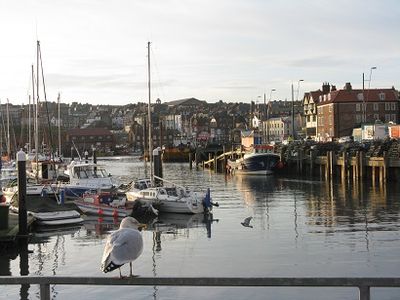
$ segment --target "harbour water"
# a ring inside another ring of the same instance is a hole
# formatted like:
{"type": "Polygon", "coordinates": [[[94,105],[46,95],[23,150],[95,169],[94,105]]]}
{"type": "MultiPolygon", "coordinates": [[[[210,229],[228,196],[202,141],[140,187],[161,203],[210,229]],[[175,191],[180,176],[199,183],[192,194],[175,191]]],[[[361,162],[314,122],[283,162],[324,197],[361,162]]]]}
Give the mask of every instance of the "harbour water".
{"type": "MultiPolygon", "coordinates": [[[[297,178],[228,176],[201,170],[189,170],[188,164],[165,164],[164,177],[176,182],[200,188],[211,188],[213,201],[220,203],[219,207],[214,209],[212,218],[206,220],[201,216],[163,214],[143,234],[145,244],[143,254],[134,264],[134,274],[139,276],[270,277],[396,277],[400,276],[400,261],[399,257],[400,241],[400,188],[398,184],[389,184],[381,186],[357,185],[297,178]],[[248,216],[254,217],[250,223],[253,227],[243,227],[241,223],[248,216]]],[[[110,274],[100,273],[100,262],[106,238],[110,231],[119,227],[113,220],[100,220],[91,217],[82,226],[70,228],[60,232],[43,231],[35,233],[29,248],[32,252],[28,254],[28,274],[34,276],[118,276],[118,271],[110,274]]],[[[52,299],[286,299],[358,299],[358,290],[354,288],[244,288],[142,287],[52,286],[52,299]]],[[[144,175],[143,163],[133,158],[112,158],[98,162],[105,165],[111,173],[124,181],[144,175]]],[[[39,286],[0,286],[0,299],[39,299],[39,286]]],[[[21,261],[18,257],[0,257],[0,275],[20,276],[21,261]]],[[[400,299],[400,289],[372,289],[372,299],[400,299]]],[[[130,267],[124,266],[121,271],[127,275],[130,267]]]]}

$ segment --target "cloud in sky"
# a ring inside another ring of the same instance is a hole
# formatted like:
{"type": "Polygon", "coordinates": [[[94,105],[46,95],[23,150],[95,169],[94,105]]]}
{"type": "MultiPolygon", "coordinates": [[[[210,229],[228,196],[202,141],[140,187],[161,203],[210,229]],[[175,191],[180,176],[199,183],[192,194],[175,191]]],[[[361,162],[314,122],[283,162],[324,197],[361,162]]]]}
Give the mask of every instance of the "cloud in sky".
{"type": "Polygon", "coordinates": [[[0,5],[0,24],[2,39],[0,51],[0,99],[9,98],[12,103],[25,103],[30,89],[30,69],[35,60],[35,46],[37,37],[41,42],[42,55],[49,99],[55,100],[59,91],[65,101],[83,101],[91,103],[108,103],[125,104],[147,99],[147,40],[152,42],[151,60],[152,70],[153,95],[165,101],[189,97],[195,97],[209,101],[254,101],[261,94],[275,87],[274,97],[281,99],[290,98],[290,84],[300,79],[306,80],[301,84],[301,92],[320,88],[322,82],[327,81],[340,87],[346,82],[361,86],[362,72],[369,72],[370,66],[376,66],[372,87],[400,87],[400,41],[397,37],[400,26],[400,3],[395,0],[380,1],[376,0],[301,1],[289,0],[274,1],[246,0],[195,1],[161,0],[142,1],[134,0],[101,1],[89,0],[54,1],[50,0],[1,0],[0,5]]]}

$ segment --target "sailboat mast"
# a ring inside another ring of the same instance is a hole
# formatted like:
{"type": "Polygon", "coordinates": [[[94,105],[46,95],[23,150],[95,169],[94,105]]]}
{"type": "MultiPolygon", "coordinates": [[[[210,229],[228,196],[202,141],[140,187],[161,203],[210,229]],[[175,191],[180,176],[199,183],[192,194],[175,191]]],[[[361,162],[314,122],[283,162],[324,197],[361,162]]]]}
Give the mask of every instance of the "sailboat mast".
{"type": "Polygon", "coordinates": [[[58,99],[57,97],[58,107],[58,139],[58,156],[61,157],[61,121],[60,102],[60,93],[58,93],[58,99]]]}
{"type": "MultiPolygon", "coordinates": [[[[34,66],[32,63],[31,68],[32,86],[32,107],[30,104],[29,112],[31,113],[31,109],[35,107],[34,102],[35,104],[35,77],[34,70],[34,66]]],[[[31,153],[32,149],[32,145],[31,132],[29,135],[29,153],[31,153]]],[[[36,130],[36,125],[34,121],[33,123],[33,131],[35,134],[36,130]]],[[[29,129],[30,127],[31,129],[32,117],[30,113],[29,124],[30,124],[29,129]]],[[[33,112],[37,112],[35,108],[33,112]]],[[[36,145],[35,146],[36,148],[36,145]]]]}
{"type": "MultiPolygon", "coordinates": [[[[37,41],[37,54],[36,77],[37,75],[36,82],[36,91],[37,97],[36,102],[35,121],[35,130],[36,128],[35,135],[35,156],[36,166],[38,163],[39,141],[39,124],[38,120],[39,116],[39,70],[39,51],[40,43],[41,42],[37,41]]],[[[36,176],[36,181],[38,181],[38,168],[36,171],[35,178],[36,176]]]]}
{"type": "Polygon", "coordinates": [[[151,80],[150,59],[150,46],[151,44],[152,43],[148,42],[148,124],[149,128],[148,145],[148,151],[150,166],[150,177],[152,184],[153,182],[153,177],[152,152],[153,148],[152,141],[152,129],[151,108],[151,80]]]}
{"type": "Polygon", "coordinates": [[[10,126],[9,109],[9,99],[7,98],[6,112],[7,114],[7,154],[9,159],[11,159],[11,151],[10,134],[10,126]]]}

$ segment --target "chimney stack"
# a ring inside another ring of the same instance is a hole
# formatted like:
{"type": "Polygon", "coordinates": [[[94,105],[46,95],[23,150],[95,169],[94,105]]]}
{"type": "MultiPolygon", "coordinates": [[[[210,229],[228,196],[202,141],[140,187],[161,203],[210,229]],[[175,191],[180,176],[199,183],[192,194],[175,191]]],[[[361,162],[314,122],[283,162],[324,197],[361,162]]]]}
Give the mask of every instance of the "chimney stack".
{"type": "Polygon", "coordinates": [[[352,87],[350,82],[347,82],[345,85],[344,89],[349,92],[352,91],[352,87]]]}
{"type": "Polygon", "coordinates": [[[330,84],[328,82],[324,82],[322,86],[322,92],[325,96],[325,94],[329,94],[330,90],[330,84]]]}

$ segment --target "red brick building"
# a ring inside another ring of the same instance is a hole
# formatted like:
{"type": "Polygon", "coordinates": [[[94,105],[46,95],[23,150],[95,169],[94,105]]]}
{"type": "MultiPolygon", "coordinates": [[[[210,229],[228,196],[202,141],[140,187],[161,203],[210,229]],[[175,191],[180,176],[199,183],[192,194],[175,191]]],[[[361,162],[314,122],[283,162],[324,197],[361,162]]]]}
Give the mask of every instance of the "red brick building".
{"type": "Polygon", "coordinates": [[[101,128],[87,128],[83,129],[77,128],[68,131],[66,136],[67,144],[72,148],[74,144],[78,149],[80,154],[86,150],[90,151],[94,146],[99,152],[105,153],[110,151],[114,148],[115,144],[114,135],[110,130],[101,128]]]}
{"type": "Polygon", "coordinates": [[[351,136],[353,128],[358,127],[363,123],[374,123],[379,120],[385,123],[392,122],[397,123],[399,119],[399,92],[393,88],[389,89],[352,89],[351,83],[346,83],[345,87],[341,90],[334,90],[327,94],[319,96],[319,100],[317,106],[317,130],[316,135],[318,140],[324,141],[345,136],[351,136]]]}

